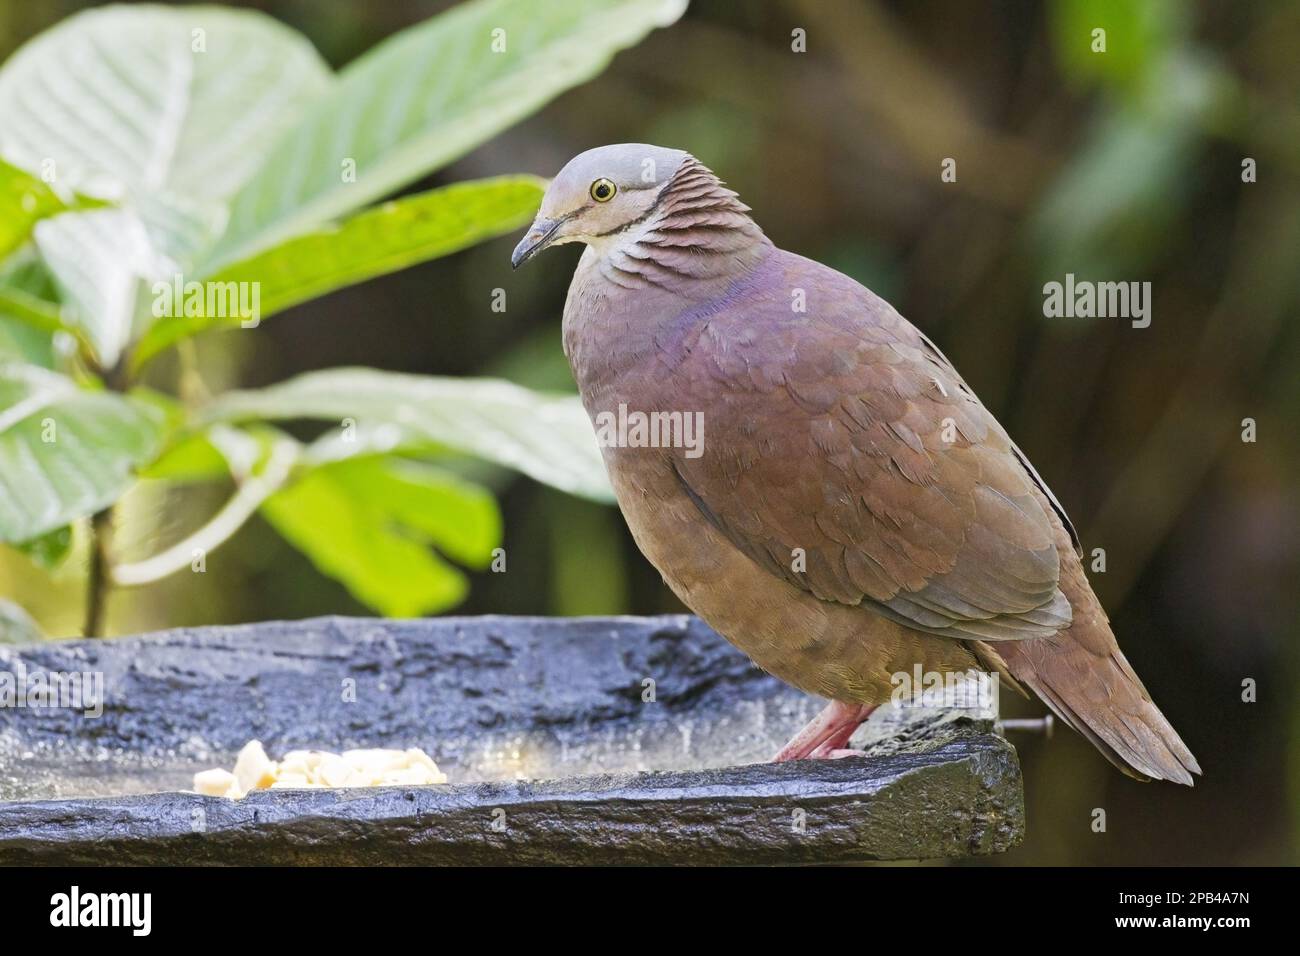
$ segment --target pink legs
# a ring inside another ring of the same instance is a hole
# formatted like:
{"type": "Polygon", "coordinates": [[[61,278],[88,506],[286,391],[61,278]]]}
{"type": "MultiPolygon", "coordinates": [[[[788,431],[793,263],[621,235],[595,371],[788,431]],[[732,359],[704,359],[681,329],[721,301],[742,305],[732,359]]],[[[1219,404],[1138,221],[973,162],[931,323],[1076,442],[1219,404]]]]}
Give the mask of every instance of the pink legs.
{"type": "Polygon", "coordinates": [[[845,749],[849,740],[860,724],[868,718],[878,705],[863,705],[833,701],[793,737],[774,758],[773,763],[799,759],[834,759],[857,754],[857,751],[845,749]]]}

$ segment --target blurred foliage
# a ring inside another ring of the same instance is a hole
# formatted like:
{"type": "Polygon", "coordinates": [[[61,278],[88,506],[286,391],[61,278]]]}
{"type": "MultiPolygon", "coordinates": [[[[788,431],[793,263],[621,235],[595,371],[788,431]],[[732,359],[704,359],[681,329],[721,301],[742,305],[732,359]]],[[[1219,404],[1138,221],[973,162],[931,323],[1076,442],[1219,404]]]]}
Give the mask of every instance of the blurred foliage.
{"type": "Polygon", "coordinates": [[[42,639],[40,630],[35,622],[22,607],[6,599],[0,599],[0,644],[11,643],[27,643],[42,639]]]}
{"type": "MultiPolygon", "coordinates": [[[[936,340],[1027,453],[1070,512],[1087,548],[1106,548],[1107,572],[1091,576],[1128,657],[1207,770],[1195,789],[1137,785],[1115,773],[1073,734],[1015,737],[1027,779],[1029,838],[1006,863],[1294,863],[1300,860],[1300,523],[1295,492],[1300,478],[1300,118],[1300,4],[1002,0],[991,4],[850,0],[696,0],[680,23],[620,55],[606,72],[411,189],[520,172],[551,175],[579,150],[604,143],[649,141],[690,149],[735,187],[775,242],[860,277],[936,340]],[[1045,320],[1041,286],[1065,273],[1153,283],[1153,325],[1141,330],[1115,320],[1045,320]],[[1107,808],[1109,833],[1090,831],[1092,808],[1107,808]],[[1259,703],[1241,703],[1241,680],[1259,681],[1259,703]],[[1240,441],[1244,417],[1259,422],[1257,443],[1240,441]],[[1094,28],[1107,29],[1107,53],[1090,51],[1094,28]],[[940,180],[940,163],[957,159],[957,182],[940,180]],[[790,49],[793,29],[806,30],[807,53],[790,49]],[[1258,181],[1242,182],[1244,159],[1256,160],[1258,181]]],[[[516,275],[508,267],[511,240],[499,239],[290,308],[258,332],[203,337],[150,363],[144,379],[162,387],[190,376],[196,390],[257,389],[314,369],[357,364],[423,376],[493,375],[546,391],[570,388],[557,325],[577,251],[566,247],[516,275]],[[506,291],[507,312],[492,311],[496,288],[506,291]]],[[[496,492],[509,573],[469,571],[464,613],[664,612],[681,610],[612,510],[521,480],[497,466],[460,458],[437,465],[496,492]]],[[[257,517],[222,551],[220,572],[179,576],[110,597],[114,630],[365,610],[257,517]]],[[[384,38],[451,6],[448,1],[257,0],[248,4],[305,33],[332,66],[349,63],[384,38]]],[[[220,506],[226,488],[210,481],[140,481],[122,502],[115,542],[128,558],[190,532],[194,516],[220,506]]],[[[52,576],[15,551],[0,556],[0,592],[18,598],[51,634],[77,631],[88,535],[77,526],[70,556],[52,576]]],[[[0,49],[10,49],[86,4],[79,0],[0,5],[0,49]]],[[[203,472],[206,451],[193,445],[187,467],[203,472]]],[[[39,275],[29,276],[37,303],[50,297],[39,275]]]]}
{"type": "Polygon", "coordinates": [[[1067,0],[1052,5],[1053,40],[1066,79],[1080,90],[1099,87],[1114,104],[1097,116],[1082,148],[1074,152],[1040,200],[1030,224],[1031,240],[1051,253],[1041,256],[1041,273],[1047,278],[1071,270],[1080,278],[1098,279],[1115,276],[1118,271],[1150,267],[1149,258],[1159,253],[1162,235],[1175,224],[1192,178],[1190,166],[1201,145],[1202,132],[1216,115],[1240,109],[1232,84],[1214,57],[1189,38],[1187,7],[1169,0],[1138,4],[1109,0],[1101,3],[1067,0]],[[1093,53],[1093,30],[1105,30],[1105,53],[1093,53]]]}
{"type": "MultiPolygon", "coordinates": [[[[457,184],[391,202],[326,227],[299,234],[247,259],[219,269],[209,276],[211,283],[257,283],[259,288],[259,321],[288,308],[340,288],[455,252],[530,223],[544,194],[544,182],[534,177],[498,177],[487,180],[457,184]]],[[[148,328],[132,353],[132,365],[138,369],[166,348],[187,337],[212,328],[241,326],[241,315],[168,315],[148,328]]]]}
{"type": "Polygon", "coordinates": [[[95,200],[79,196],[64,197],[49,183],[0,159],[0,260],[5,259],[28,239],[37,221],[52,215],[72,209],[92,208],[102,204],[95,200]]]}
{"type": "Polygon", "coordinates": [[[354,211],[465,153],[560,92],[600,71],[613,53],[681,15],[682,0],[589,0],[541,10],[518,0],[474,0],[400,32],[334,75],[305,38],[263,14],[219,8],[116,7],[76,15],[29,41],[0,67],[0,257],[22,267],[0,269],[0,323],[27,329],[0,339],[10,350],[0,358],[0,538],[49,571],[71,551],[72,524],[93,515],[85,633],[100,633],[105,588],[145,586],[184,569],[206,573],[207,554],[233,536],[259,509],[283,536],[367,605],[385,614],[415,614],[453,607],[467,592],[466,578],[431,551],[482,568],[500,539],[500,516],[487,490],[449,473],[403,460],[471,452],[581,494],[609,497],[602,466],[579,403],[499,383],[422,379],[346,370],[216,401],[191,360],[174,383],[180,402],[138,383],[140,371],[169,346],[194,359],[193,336],[208,329],[256,328],[265,317],[350,285],[459,251],[529,223],[541,200],[543,180],[511,175],[457,184],[354,211]],[[144,560],[123,563],[110,542],[114,507],[141,473],[155,479],[221,479],[230,473],[237,490],[209,521],[186,538],[144,560]],[[265,425],[263,419],[333,419],[338,428],[306,445],[265,425]]]}
{"type": "Polygon", "coordinates": [[[453,606],[463,599],[469,585],[464,577],[430,551],[430,546],[468,567],[485,569],[500,542],[501,522],[493,497],[480,487],[425,464],[372,456],[338,462],[312,470],[305,478],[276,493],[263,505],[263,513],[274,528],[312,560],[322,572],[346,583],[359,600],[388,616],[416,616],[429,610],[453,606]]]}
{"type": "Polygon", "coordinates": [[[1095,81],[1140,95],[1152,68],[1187,40],[1188,8],[1177,0],[1148,0],[1139,4],[1122,0],[1057,0],[1048,6],[1049,26],[1056,59],[1067,80],[1082,86],[1095,81]],[[1096,49],[1102,41],[1104,45],[1103,55],[1096,49]]]}

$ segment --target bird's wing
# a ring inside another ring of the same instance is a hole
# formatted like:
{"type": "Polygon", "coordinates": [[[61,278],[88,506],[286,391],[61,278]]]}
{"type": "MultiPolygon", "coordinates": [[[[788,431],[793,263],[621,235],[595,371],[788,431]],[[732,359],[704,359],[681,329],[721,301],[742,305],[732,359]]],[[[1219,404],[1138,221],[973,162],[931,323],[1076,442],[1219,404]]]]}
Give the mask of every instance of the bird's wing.
{"type": "Polygon", "coordinates": [[[808,315],[791,315],[789,304],[774,296],[710,318],[691,357],[712,381],[704,407],[703,455],[672,457],[684,491],[719,532],[769,572],[827,601],[859,605],[923,631],[955,638],[997,641],[1048,636],[1071,623],[1070,604],[1058,587],[1059,561],[1051,520],[1033,490],[1037,481],[1006,434],[939,352],[889,306],[840,274],[818,267],[853,288],[825,293],[821,302],[808,301],[808,315]]]}
{"type": "MultiPolygon", "coordinates": [[[[1083,551],[1081,541],[1075,528],[1065,509],[1028,459],[1016,444],[1008,439],[1012,452],[1045,497],[1058,517],[1069,537],[1076,555],[1082,557],[1083,551]]],[[[929,360],[937,362],[947,369],[951,375],[955,376],[963,388],[973,396],[973,392],[968,387],[946,355],[926,336],[918,330],[913,329],[919,341],[928,353],[929,360]]]]}

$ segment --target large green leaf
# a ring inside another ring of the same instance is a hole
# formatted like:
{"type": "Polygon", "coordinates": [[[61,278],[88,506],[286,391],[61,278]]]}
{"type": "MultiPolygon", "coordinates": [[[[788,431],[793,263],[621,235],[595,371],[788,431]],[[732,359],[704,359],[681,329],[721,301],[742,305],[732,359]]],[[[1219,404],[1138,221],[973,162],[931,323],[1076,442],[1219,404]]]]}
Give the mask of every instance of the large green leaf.
{"type": "Polygon", "coordinates": [[[178,9],[143,5],[108,7],[73,16],[24,45],[0,70],[0,142],[9,161],[56,184],[58,189],[114,199],[121,209],[65,213],[37,222],[34,235],[73,317],[105,367],[114,365],[131,336],[151,320],[142,291],[150,281],[188,270],[199,253],[211,245],[226,220],[225,202],[255,170],[281,131],[333,82],[314,48],[302,37],[263,14],[203,6],[178,9]]]}
{"type": "Polygon", "coordinates": [[[65,377],[31,365],[0,363],[0,541],[24,542],[98,510],[115,501],[130,483],[133,469],[155,453],[167,417],[153,404],[109,392],[82,389],[65,377]]]}
{"type": "Polygon", "coordinates": [[[482,241],[514,231],[533,220],[544,194],[546,181],[532,176],[506,176],[463,182],[389,202],[350,217],[340,225],[309,232],[226,269],[213,278],[217,281],[258,281],[263,317],[342,287],[468,248],[482,241]]]}
{"type": "Polygon", "coordinates": [[[316,101],[234,199],[229,227],[213,254],[212,268],[229,264],[384,196],[459,157],[571,87],[597,74],[616,52],[635,43],[653,28],[674,22],[685,9],[686,0],[572,0],[545,4],[530,0],[472,0],[390,38],[344,69],[333,92],[316,101]]]}
{"type": "Polygon", "coordinates": [[[262,514],[291,543],[309,557],[321,572],[342,582],[357,599],[387,616],[412,616],[444,610],[462,600],[469,586],[463,575],[432,552],[431,547],[467,566],[485,568],[501,538],[501,519],[490,493],[431,466],[391,458],[370,456],[318,467],[262,504],[262,514]]]}
{"type": "Polygon", "coordinates": [[[212,6],[171,7],[134,5],[105,7],[72,16],[25,44],[0,68],[0,116],[5,117],[2,134],[7,158],[29,171],[40,172],[52,163],[59,184],[98,195],[125,191],[219,200],[232,195],[260,164],[271,143],[308,103],[320,96],[331,83],[330,72],[308,40],[264,14],[212,6]]]}
{"type": "MultiPolygon", "coordinates": [[[[350,284],[452,253],[526,225],[535,213],[544,192],[545,181],[529,176],[508,176],[461,183],[393,201],[355,215],[339,225],[310,232],[222,270],[209,281],[257,283],[259,319],[350,284]]],[[[163,319],[152,326],[135,349],[134,359],[138,366],[179,339],[215,325],[240,325],[241,315],[225,317],[177,316],[163,319]]]]}
{"type": "Polygon", "coordinates": [[[394,448],[408,441],[430,443],[508,466],[564,491],[601,500],[611,499],[603,462],[588,418],[577,397],[534,392],[505,381],[416,376],[361,368],[342,368],[304,374],[265,389],[232,392],[215,401],[202,416],[205,421],[303,418],[342,422],[350,418],[358,427],[390,426],[394,448]]]}

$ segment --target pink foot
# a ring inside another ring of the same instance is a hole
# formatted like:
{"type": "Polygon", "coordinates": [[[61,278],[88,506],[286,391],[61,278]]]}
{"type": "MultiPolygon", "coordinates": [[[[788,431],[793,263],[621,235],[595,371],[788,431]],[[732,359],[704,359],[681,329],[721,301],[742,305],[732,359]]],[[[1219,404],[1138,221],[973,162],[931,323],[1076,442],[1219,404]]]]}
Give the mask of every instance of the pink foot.
{"type": "Polygon", "coordinates": [[[874,710],[877,705],[865,705],[833,701],[793,737],[772,760],[778,762],[799,759],[837,759],[857,752],[845,749],[849,740],[858,727],[874,710]]]}

